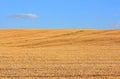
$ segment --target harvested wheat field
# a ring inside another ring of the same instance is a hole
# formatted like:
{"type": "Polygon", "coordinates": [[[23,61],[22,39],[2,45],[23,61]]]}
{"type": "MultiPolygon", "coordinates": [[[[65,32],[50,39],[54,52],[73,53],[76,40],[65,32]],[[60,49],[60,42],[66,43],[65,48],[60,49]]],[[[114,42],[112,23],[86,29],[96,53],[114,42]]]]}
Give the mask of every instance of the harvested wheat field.
{"type": "Polygon", "coordinates": [[[120,79],[120,30],[107,30],[77,29],[37,29],[1,29],[0,32],[0,79],[120,79]]]}

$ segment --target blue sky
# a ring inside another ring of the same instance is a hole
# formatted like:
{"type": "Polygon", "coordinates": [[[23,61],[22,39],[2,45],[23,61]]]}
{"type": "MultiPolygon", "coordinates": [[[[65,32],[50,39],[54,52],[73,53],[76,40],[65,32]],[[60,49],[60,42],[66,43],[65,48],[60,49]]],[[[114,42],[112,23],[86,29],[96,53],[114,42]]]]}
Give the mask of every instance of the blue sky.
{"type": "Polygon", "coordinates": [[[95,28],[99,29],[116,28],[120,28],[120,0],[0,0],[0,28],[95,28]]]}

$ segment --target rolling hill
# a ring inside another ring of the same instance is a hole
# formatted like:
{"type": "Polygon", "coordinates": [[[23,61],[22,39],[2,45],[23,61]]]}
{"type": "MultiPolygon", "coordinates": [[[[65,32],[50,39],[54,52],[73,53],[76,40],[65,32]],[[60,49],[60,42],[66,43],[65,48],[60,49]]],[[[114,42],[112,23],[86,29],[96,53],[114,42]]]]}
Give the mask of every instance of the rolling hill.
{"type": "Polygon", "coordinates": [[[0,32],[0,79],[120,79],[120,30],[106,30],[86,29],[1,29],[0,32]]]}

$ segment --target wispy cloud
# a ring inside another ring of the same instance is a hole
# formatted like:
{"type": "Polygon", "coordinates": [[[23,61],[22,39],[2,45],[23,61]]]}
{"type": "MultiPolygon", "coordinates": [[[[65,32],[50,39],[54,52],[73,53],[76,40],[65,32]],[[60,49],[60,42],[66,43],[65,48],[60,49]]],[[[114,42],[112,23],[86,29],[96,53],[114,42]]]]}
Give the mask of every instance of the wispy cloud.
{"type": "Polygon", "coordinates": [[[120,22],[115,22],[117,23],[112,23],[111,26],[114,27],[120,27],[120,22]]]}
{"type": "Polygon", "coordinates": [[[30,13],[26,13],[28,14],[15,14],[8,16],[11,18],[38,18],[38,15],[30,13]]]}

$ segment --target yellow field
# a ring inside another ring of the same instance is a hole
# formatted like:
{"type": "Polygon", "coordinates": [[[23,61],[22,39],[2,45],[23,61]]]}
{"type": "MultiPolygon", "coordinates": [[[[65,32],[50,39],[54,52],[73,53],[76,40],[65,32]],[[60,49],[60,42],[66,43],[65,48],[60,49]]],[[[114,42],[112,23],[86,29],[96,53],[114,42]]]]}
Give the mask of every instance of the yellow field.
{"type": "Polygon", "coordinates": [[[43,29],[39,30],[35,29],[1,29],[0,32],[0,79],[120,79],[120,30],[102,30],[82,29],[43,29]]]}

